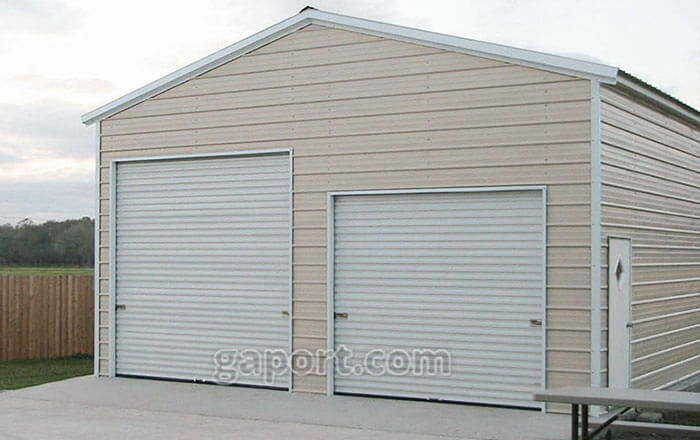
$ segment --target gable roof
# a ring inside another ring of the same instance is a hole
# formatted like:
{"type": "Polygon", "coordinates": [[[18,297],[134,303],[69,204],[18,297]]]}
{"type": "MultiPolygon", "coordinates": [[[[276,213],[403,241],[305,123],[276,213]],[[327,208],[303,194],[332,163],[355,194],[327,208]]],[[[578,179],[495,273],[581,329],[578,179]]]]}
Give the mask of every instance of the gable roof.
{"type": "Polygon", "coordinates": [[[617,84],[619,69],[615,67],[576,59],[453,36],[347,16],[322,11],[306,6],[298,14],[184,67],[83,115],[81,120],[85,124],[91,124],[113,115],[187,81],[192,78],[222,65],[269,43],[292,33],[308,25],[313,24],[366,34],[478,56],[588,79],[596,79],[604,83],[617,84]]]}

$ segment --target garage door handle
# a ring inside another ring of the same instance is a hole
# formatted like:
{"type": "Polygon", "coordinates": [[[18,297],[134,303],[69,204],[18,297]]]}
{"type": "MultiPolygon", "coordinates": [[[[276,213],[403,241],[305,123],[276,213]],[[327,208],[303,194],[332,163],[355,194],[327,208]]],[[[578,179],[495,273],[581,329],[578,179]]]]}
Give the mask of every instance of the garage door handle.
{"type": "Polygon", "coordinates": [[[126,305],[118,305],[120,304],[116,305],[116,310],[117,310],[121,311],[126,310],[126,305]]]}
{"type": "Polygon", "coordinates": [[[336,319],[347,319],[348,317],[348,313],[335,313],[334,315],[336,319]]]}
{"type": "Polygon", "coordinates": [[[289,317],[290,315],[291,314],[287,311],[285,310],[281,312],[281,315],[284,317],[289,317]]]}
{"type": "Polygon", "coordinates": [[[543,322],[542,321],[541,319],[532,319],[529,321],[531,327],[541,327],[543,322]]]}

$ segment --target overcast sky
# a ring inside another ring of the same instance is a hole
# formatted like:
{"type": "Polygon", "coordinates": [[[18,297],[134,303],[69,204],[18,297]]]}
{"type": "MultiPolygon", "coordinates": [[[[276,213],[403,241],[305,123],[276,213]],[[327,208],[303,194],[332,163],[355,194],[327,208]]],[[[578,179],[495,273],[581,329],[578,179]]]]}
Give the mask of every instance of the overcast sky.
{"type": "Polygon", "coordinates": [[[625,1],[411,0],[299,0],[199,0],[195,1],[107,0],[0,0],[0,203],[0,223],[15,223],[26,216],[37,222],[94,215],[94,131],[80,124],[80,115],[191,62],[297,13],[307,3],[320,9],[471,38],[587,59],[618,66],[697,108],[700,103],[700,0],[625,1]]]}

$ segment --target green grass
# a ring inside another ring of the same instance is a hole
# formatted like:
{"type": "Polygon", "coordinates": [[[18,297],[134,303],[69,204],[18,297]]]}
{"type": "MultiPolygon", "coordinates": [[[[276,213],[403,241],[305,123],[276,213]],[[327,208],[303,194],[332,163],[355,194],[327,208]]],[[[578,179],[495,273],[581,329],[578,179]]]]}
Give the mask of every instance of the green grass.
{"type": "Polygon", "coordinates": [[[9,390],[22,388],[65,379],[78,376],[88,375],[93,372],[93,360],[92,356],[75,356],[77,357],[42,360],[18,360],[4,361],[0,362],[0,390],[9,390]]]}
{"type": "Polygon", "coordinates": [[[0,267],[0,275],[93,275],[93,268],[67,267],[0,267]]]}

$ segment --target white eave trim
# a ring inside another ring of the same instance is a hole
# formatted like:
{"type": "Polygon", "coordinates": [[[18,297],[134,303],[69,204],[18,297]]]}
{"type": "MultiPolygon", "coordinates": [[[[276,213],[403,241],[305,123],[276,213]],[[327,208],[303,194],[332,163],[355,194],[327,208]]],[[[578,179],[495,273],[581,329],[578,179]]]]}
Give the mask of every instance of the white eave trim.
{"type": "Polygon", "coordinates": [[[620,71],[615,86],[618,89],[638,97],[647,102],[660,107],[666,111],[671,112],[695,125],[700,125],[700,117],[697,110],[660,90],[650,85],[628,73],[620,71]]]}
{"type": "Polygon", "coordinates": [[[306,7],[302,12],[266,29],[197,61],[96,109],[82,116],[82,123],[90,124],[113,115],[149,98],[176,86],[194,77],[217,67],[310,24],[314,24],[346,30],[473,55],[589,79],[595,79],[601,82],[615,84],[619,68],[560,56],[421,30],[326,12],[306,7]]]}

